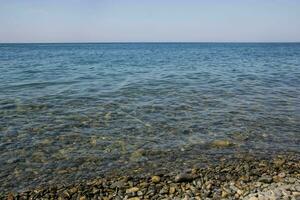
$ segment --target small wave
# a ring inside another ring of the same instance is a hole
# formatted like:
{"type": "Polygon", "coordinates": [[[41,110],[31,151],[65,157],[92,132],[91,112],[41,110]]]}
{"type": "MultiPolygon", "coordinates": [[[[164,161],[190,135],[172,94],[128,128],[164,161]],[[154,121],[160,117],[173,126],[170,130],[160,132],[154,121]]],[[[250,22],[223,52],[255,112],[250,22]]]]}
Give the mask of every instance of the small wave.
{"type": "Polygon", "coordinates": [[[50,82],[36,82],[20,84],[10,85],[7,86],[0,89],[14,89],[31,88],[44,88],[49,86],[58,85],[67,85],[76,83],[79,81],[64,81],[54,82],[48,81],[50,82]]]}

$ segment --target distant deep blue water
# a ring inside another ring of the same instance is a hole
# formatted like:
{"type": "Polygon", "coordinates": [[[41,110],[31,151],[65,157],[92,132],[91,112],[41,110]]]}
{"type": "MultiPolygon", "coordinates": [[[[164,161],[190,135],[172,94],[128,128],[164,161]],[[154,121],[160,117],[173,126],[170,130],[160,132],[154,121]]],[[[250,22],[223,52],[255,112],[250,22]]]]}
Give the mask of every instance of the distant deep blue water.
{"type": "Polygon", "coordinates": [[[18,190],[46,183],[67,182],[96,176],[108,172],[133,168],[169,169],[193,165],[243,152],[266,155],[289,152],[300,154],[300,43],[281,44],[195,43],[142,43],[118,44],[0,44],[0,190],[18,190]],[[217,148],[213,145],[216,140],[228,141],[230,145],[217,148]]]}

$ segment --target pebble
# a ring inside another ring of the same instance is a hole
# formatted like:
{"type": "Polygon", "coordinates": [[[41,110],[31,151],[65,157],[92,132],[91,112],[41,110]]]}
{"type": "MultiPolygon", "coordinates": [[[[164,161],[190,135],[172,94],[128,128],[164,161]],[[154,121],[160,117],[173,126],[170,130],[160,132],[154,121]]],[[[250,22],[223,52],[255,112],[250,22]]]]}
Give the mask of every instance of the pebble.
{"type": "Polygon", "coordinates": [[[212,184],[210,183],[209,182],[206,186],[206,189],[209,190],[212,188],[212,184]]]}
{"type": "Polygon", "coordinates": [[[243,193],[243,191],[239,189],[236,191],[239,196],[241,196],[243,193]]]}
{"type": "Polygon", "coordinates": [[[258,181],[265,183],[271,183],[273,178],[269,176],[262,176],[261,179],[260,177],[258,181]]]}
{"type": "Polygon", "coordinates": [[[300,191],[298,192],[292,192],[292,195],[297,198],[297,197],[300,198],[300,191]]]}
{"type": "Polygon", "coordinates": [[[14,195],[11,193],[9,193],[7,197],[7,200],[14,200],[14,195]]]}
{"type": "Polygon", "coordinates": [[[126,193],[133,193],[139,191],[139,188],[137,187],[133,187],[128,189],[127,188],[126,193]]]}
{"type": "Polygon", "coordinates": [[[82,196],[78,199],[81,200],[85,200],[88,199],[84,196],[82,196]]]}
{"type": "Polygon", "coordinates": [[[162,194],[167,194],[168,193],[168,189],[165,187],[163,187],[160,191],[159,193],[162,194]]]}
{"type": "Polygon", "coordinates": [[[229,194],[227,191],[223,190],[222,191],[221,196],[222,198],[226,198],[229,194]]]}
{"type": "Polygon", "coordinates": [[[152,176],[151,179],[152,182],[155,183],[159,183],[160,181],[160,177],[158,176],[152,176]]]}
{"type": "Polygon", "coordinates": [[[285,159],[281,158],[278,158],[274,159],[273,163],[278,167],[280,167],[285,163],[285,159]]]}
{"type": "Polygon", "coordinates": [[[111,188],[120,188],[124,187],[125,183],[124,180],[120,180],[120,181],[115,182],[111,184],[111,188]]]}
{"type": "Polygon", "coordinates": [[[133,197],[131,198],[127,199],[129,200],[140,200],[140,198],[138,197],[133,197]]]}
{"type": "Polygon", "coordinates": [[[143,196],[143,192],[142,191],[138,191],[137,194],[139,196],[143,196]]]}
{"type": "Polygon", "coordinates": [[[260,200],[256,197],[250,197],[249,200],[260,200]]]}
{"type": "Polygon", "coordinates": [[[193,176],[189,174],[185,173],[181,173],[176,176],[175,177],[175,182],[189,182],[193,180],[193,176]]]}
{"type": "Polygon", "coordinates": [[[283,178],[287,175],[283,172],[282,172],[278,174],[278,177],[283,178]]]}
{"type": "Polygon", "coordinates": [[[174,194],[176,190],[176,188],[171,186],[169,190],[170,195],[171,194],[174,194]]]}
{"type": "Polygon", "coordinates": [[[291,183],[295,183],[296,181],[296,179],[291,177],[289,179],[288,177],[288,182],[291,183]]]}
{"type": "Polygon", "coordinates": [[[233,145],[233,143],[228,140],[216,140],[212,142],[211,145],[213,147],[221,148],[228,147],[233,145]]]}

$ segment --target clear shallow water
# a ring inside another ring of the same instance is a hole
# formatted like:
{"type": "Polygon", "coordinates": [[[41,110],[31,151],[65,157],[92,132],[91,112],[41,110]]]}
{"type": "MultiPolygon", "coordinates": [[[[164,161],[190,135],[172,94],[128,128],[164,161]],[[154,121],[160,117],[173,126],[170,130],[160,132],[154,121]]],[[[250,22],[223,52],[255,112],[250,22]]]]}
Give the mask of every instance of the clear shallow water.
{"type": "Polygon", "coordinates": [[[137,44],[0,44],[0,150],[0,190],[18,190],[47,183],[68,182],[100,175],[105,173],[140,167],[153,170],[177,168],[194,165],[217,159],[221,156],[231,156],[239,152],[259,153],[265,155],[288,152],[300,154],[300,44],[214,44],[210,43],[137,44]],[[220,148],[211,145],[214,140],[229,141],[231,145],[220,148]]]}

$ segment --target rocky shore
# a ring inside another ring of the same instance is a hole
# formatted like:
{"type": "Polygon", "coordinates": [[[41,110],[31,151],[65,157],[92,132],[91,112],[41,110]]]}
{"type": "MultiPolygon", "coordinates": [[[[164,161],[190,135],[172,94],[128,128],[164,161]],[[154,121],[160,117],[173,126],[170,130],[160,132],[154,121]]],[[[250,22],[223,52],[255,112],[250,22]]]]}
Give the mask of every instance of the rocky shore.
{"type": "Polygon", "coordinates": [[[197,169],[193,168],[178,172],[171,172],[167,174],[155,174],[148,176],[135,175],[114,177],[98,178],[94,180],[83,181],[69,185],[54,185],[42,188],[37,188],[30,190],[17,193],[0,193],[1,199],[6,199],[10,200],[19,199],[72,199],[77,200],[100,199],[106,200],[115,199],[119,200],[124,199],[132,200],[151,199],[244,199],[248,200],[287,199],[296,200],[300,199],[300,159],[281,156],[276,158],[264,159],[247,158],[247,159],[222,162],[217,164],[197,169]]]}

